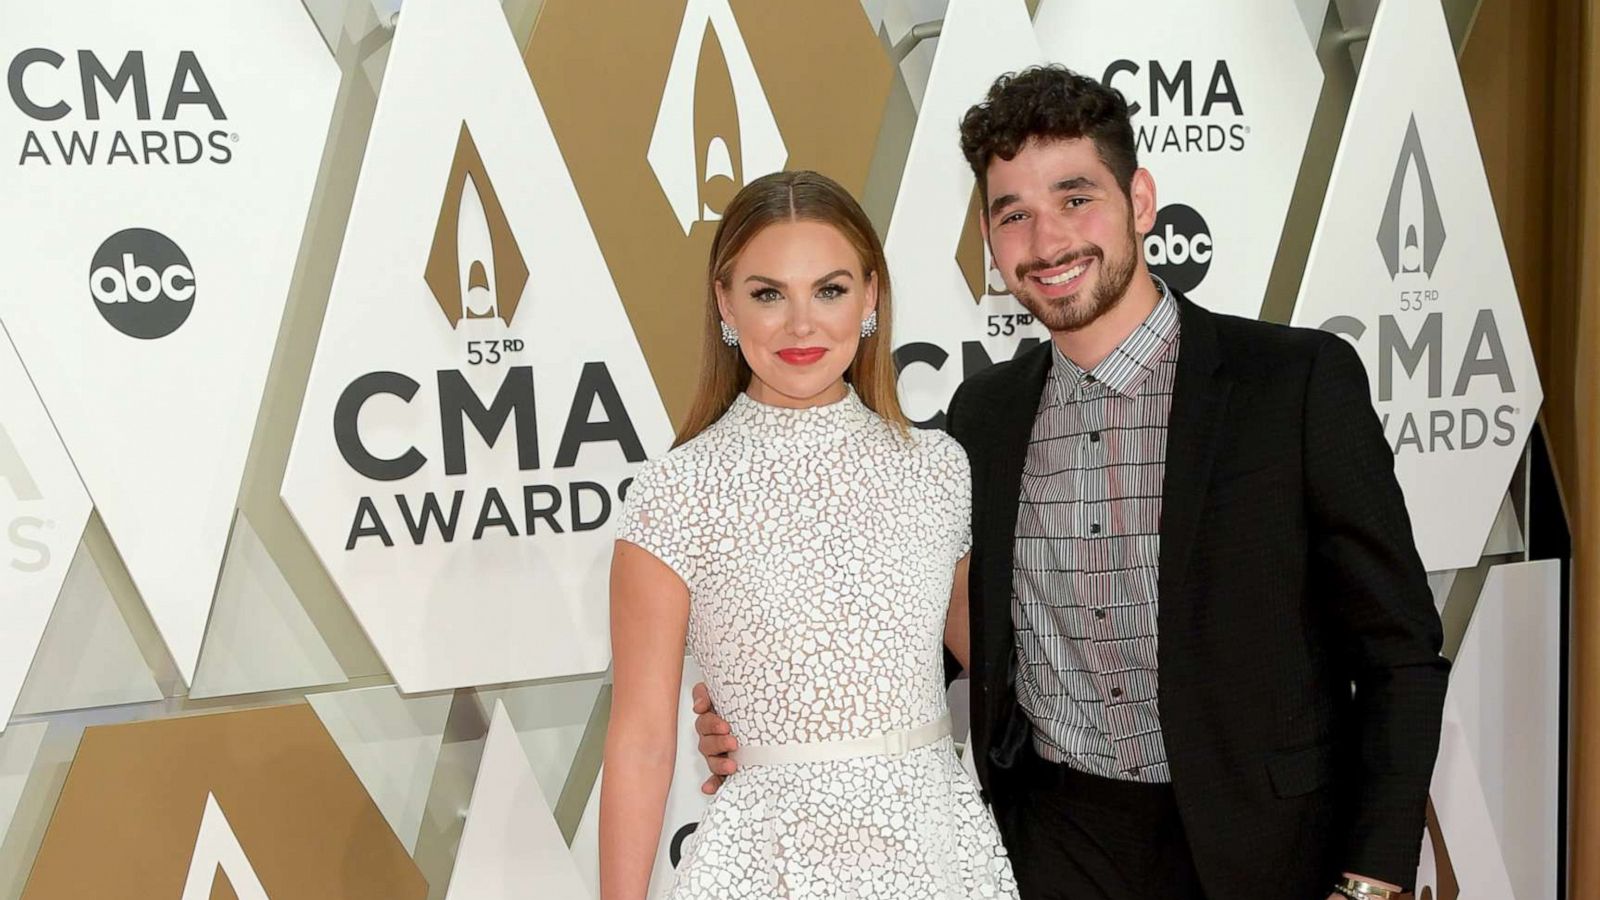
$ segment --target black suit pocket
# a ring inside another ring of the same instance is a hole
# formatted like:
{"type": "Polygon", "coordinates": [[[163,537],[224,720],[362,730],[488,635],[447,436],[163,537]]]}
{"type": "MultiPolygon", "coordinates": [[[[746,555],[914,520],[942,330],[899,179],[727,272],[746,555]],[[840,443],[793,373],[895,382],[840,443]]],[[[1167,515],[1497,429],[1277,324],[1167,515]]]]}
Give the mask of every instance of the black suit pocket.
{"type": "MultiPolygon", "coordinates": [[[[1245,521],[1255,521],[1264,513],[1286,509],[1283,503],[1295,493],[1288,489],[1292,486],[1293,468],[1278,461],[1254,459],[1250,460],[1231,460],[1225,465],[1220,462],[1209,481],[1206,493],[1204,508],[1213,515],[1222,510],[1228,510],[1229,514],[1242,513],[1248,517],[1245,521]]],[[[1239,522],[1233,521],[1234,527],[1239,527],[1239,522]]]]}
{"type": "Polygon", "coordinates": [[[1266,459],[1258,459],[1239,463],[1235,463],[1224,466],[1219,464],[1211,479],[1211,488],[1215,489],[1241,481],[1258,478],[1280,467],[1278,460],[1266,459]]]}
{"type": "Polygon", "coordinates": [[[1275,794],[1283,798],[1295,797],[1308,794],[1329,783],[1333,778],[1335,763],[1335,749],[1333,744],[1327,743],[1289,750],[1276,751],[1268,757],[1266,765],[1275,794]]]}

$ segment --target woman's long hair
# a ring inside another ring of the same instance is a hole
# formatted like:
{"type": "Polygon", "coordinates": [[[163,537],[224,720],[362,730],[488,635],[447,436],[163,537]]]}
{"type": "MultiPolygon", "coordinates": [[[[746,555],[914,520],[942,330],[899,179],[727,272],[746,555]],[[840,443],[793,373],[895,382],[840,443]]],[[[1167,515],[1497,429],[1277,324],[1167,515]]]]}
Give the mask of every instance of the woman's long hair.
{"type": "Polygon", "coordinates": [[[864,274],[876,285],[878,328],[872,336],[862,339],[845,377],[865,405],[904,432],[908,425],[898,403],[895,372],[891,354],[892,310],[890,278],[882,245],[868,217],[848,191],[828,177],[812,171],[784,171],[760,177],[740,190],[726,208],[715,234],[707,267],[700,378],[693,404],[673,446],[687,442],[718,420],[749,384],[753,374],[739,347],[729,347],[722,341],[716,287],[726,287],[736,258],[756,235],[772,224],[812,220],[830,225],[846,239],[858,255],[864,274]]]}

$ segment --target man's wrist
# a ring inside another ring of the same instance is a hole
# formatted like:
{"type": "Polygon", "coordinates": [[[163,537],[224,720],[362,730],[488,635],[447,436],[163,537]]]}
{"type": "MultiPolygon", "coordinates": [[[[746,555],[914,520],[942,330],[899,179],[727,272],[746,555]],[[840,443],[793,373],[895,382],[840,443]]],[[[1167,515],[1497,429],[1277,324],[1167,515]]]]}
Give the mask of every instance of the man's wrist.
{"type": "Polygon", "coordinates": [[[1345,873],[1335,887],[1336,893],[1352,900],[1396,900],[1404,891],[1394,884],[1345,873]]]}

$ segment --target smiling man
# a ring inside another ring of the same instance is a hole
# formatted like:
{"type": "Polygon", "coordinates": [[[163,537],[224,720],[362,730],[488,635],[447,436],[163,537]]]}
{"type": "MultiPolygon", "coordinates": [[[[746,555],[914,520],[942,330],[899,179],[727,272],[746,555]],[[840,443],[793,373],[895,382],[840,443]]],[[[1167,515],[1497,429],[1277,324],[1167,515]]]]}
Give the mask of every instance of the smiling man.
{"type": "Polygon", "coordinates": [[[950,403],[950,429],[968,450],[974,474],[974,538],[970,588],[974,761],[1002,825],[1024,898],[1139,898],[1384,896],[1409,884],[1416,869],[1447,676],[1438,619],[1360,360],[1338,337],[1209,313],[1150,275],[1140,249],[1157,216],[1156,185],[1138,164],[1127,104],[1118,92],[1057,66],[1001,78],[961,122],[962,148],[980,184],[991,256],[1010,290],[1050,331],[1053,340],[964,384],[950,403]]]}
{"type": "MultiPolygon", "coordinates": [[[[1334,335],[1210,313],[1151,275],[1140,250],[1157,211],[1156,184],[1138,163],[1128,106],[1119,92],[1057,66],[1001,77],[961,123],[961,143],[982,191],[984,234],[1006,286],[1051,332],[1052,341],[968,379],[950,401],[948,425],[971,459],[974,495],[969,589],[972,731],[968,750],[999,821],[1024,900],[1392,897],[1415,878],[1448,672],[1440,626],[1362,364],[1352,347],[1334,335]]],[[[732,737],[700,694],[698,730],[716,781],[732,771],[732,737]]]]}

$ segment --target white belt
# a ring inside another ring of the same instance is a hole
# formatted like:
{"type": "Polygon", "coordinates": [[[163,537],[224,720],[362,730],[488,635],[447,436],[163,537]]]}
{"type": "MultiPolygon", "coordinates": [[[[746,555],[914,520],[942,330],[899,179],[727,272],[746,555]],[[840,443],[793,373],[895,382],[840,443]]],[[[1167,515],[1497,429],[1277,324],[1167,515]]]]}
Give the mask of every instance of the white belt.
{"type": "Polygon", "coordinates": [[[934,743],[952,734],[951,719],[947,712],[937,720],[914,728],[881,734],[865,738],[759,746],[745,746],[730,755],[741,766],[761,766],[828,762],[860,757],[881,756],[897,759],[911,751],[934,743]]]}

